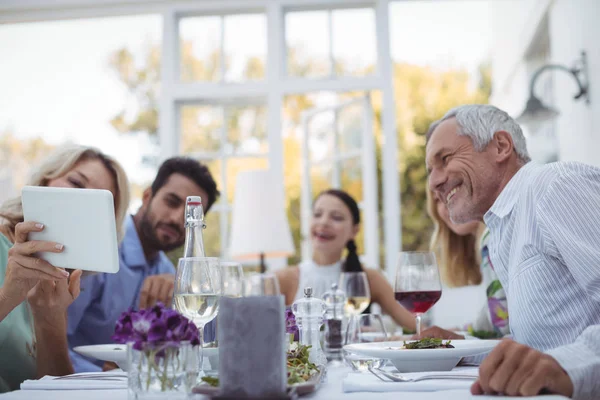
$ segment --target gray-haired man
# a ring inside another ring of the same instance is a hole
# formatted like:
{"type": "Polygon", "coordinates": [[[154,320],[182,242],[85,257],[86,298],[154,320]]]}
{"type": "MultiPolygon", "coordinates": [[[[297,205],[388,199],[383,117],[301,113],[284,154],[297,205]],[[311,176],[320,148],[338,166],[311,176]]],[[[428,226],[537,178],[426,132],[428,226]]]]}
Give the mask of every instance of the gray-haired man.
{"type": "Polygon", "coordinates": [[[447,205],[450,217],[455,224],[478,220],[484,221],[490,230],[489,250],[492,264],[507,294],[511,332],[515,341],[505,340],[485,359],[480,368],[480,380],[473,385],[472,393],[503,393],[511,395],[534,395],[544,390],[578,398],[600,398],[600,245],[600,169],[577,163],[558,163],[540,165],[530,162],[523,134],[518,124],[505,112],[489,105],[468,105],[451,110],[441,120],[434,123],[427,135],[426,160],[429,176],[429,185],[434,194],[447,205]]]}

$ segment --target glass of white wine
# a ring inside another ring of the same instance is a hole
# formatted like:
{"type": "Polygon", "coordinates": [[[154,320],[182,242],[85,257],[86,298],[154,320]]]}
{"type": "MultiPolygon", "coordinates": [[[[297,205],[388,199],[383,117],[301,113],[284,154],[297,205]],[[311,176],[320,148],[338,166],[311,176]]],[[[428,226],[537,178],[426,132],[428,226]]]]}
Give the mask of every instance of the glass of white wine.
{"type": "MultiPolygon", "coordinates": [[[[192,257],[179,259],[175,282],[174,295],[175,308],[183,315],[190,319],[195,323],[199,330],[201,347],[203,346],[204,326],[218,315],[219,300],[223,293],[223,289],[222,272],[218,258],[210,257],[192,257]]],[[[202,363],[202,354],[200,363],[202,363]]]]}
{"type": "Polygon", "coordinates": [[[369,306],[371,299],[369,284],[367,276],[365,272],[341,272],[338,288],[346,293],[346,302],[344,308],[345,315],[349,317],[359,315],[369,306]]]}

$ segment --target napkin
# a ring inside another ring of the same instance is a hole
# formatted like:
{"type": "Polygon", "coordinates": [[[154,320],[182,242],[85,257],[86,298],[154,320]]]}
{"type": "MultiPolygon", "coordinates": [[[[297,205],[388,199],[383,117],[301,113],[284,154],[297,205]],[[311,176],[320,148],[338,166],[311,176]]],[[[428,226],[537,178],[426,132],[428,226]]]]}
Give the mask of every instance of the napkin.
{"type": "MultiPolygon", "coordinates": [[[[406,391],[416,392],[421,391],[433,391],[452,390],[469,389],[475,380],[455,379],[457,380],[448,379],[428,380],[416,382],[384,382],[371,373],[367,372],[353,373],[348,374],[342,381],[343,392],[383,392],[406,391]]],[[[428,375],[437,375],[441,374],[448,375],[478,375],[478,368],[456,368],[451,371],[437,372],[402,373],[402,377],[415,378],[428,375]]]]}
{"type": "Polygon", "coordinates": [[[20,384],[21,390],[91,390],[114,389],[128,389],[128,380],[126,372],[97,372],[95,373],[81,373],[58,377],[52,376],[45,376],[38,380],[27,380],[20,384]]]}
{"type": "Polygon", "coordinates": [[[275,398],[286,398],[287,381],[285,329],[285,308],[283,296],[252,296],[254,297],[232,298],[223,297],[220,301],[218,318],[219,366],[220,395],[224,398],[250,398],[254,399],[275,398]]]}

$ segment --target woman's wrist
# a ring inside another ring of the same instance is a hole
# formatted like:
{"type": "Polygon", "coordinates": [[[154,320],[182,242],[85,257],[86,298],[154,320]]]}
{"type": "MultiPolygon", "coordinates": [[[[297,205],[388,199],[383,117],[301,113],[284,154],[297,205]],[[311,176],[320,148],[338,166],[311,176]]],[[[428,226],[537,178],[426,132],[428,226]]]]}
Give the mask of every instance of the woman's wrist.
{"type": "Polygon", "coordinates": [[[47,334],[54,332],[60,335],[66,334],[67,326],[67,320],[66,311],[54,312],[56,311],[45,309],[36,309],[32,307],[31,309],[34,321],[35,329],[47,334]]]}
{"type": "Polygon", "coordinates": [[[7,310],[6,314],[7,314],[24,301],[25,297],[20,298],[18,295],[9,292],[6,284],[0,288],[0,307],[3,311],[7,310]]]}

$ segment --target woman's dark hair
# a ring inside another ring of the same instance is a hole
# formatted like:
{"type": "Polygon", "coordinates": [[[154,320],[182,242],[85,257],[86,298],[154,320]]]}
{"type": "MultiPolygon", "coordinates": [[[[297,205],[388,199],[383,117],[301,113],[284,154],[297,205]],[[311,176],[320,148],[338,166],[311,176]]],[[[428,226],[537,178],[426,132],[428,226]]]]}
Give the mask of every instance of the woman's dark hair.
{"type": "MultiPolygon", "coordinates": [[[[330,195],[336,197],[344,203],[350,211],[354,225],[360,224],[360,211],[357,203],[352,196],[343,190],[335,189],[329,189],[322,192],[315,198],[315,202],[320,197],[324,195],[330,195]]],[[[352,239],[347,242],[346,246],[348,253],[342,267],[342,272],[362,272],[363,268],[359,260],[357,253],[357,247],[355,241],[352,239]]]]}

